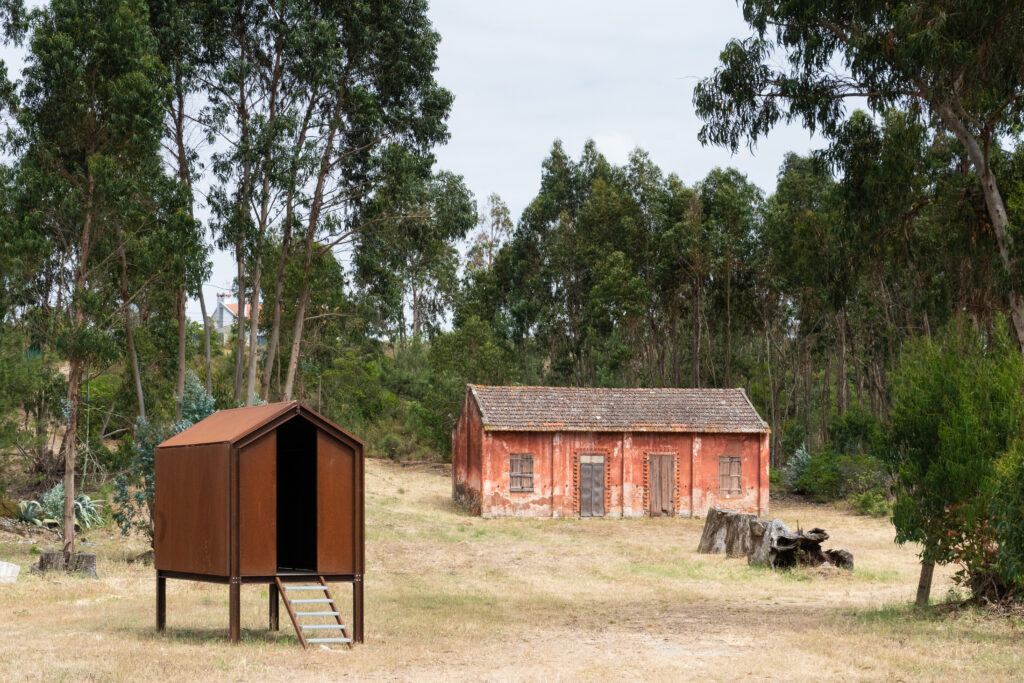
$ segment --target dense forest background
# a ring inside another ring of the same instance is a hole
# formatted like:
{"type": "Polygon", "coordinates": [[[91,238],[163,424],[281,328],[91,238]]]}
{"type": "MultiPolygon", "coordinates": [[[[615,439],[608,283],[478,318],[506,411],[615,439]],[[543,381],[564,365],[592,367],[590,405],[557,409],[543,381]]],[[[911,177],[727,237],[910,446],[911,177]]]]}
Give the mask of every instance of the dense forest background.
{"type": "MultiPolygon", "coordinates": [[[[537,195],[517,218],[496,195],[475,199],[457,175],[435,167],[431,151],[445,142],[452,95],[433,79],[438,39],[420,1],[326,4],[306,2],[205,3],[128,0],[59,0],[29,14],[15,2],[2,3],[5,39],[29,50],[26,70],[3,88],[6,163],[0,169],[0,489],[41,491],[69,473],[92,488],[130,467],[140,426],[179,422],[189,372],[225,408],[261,401],[300,399],[366,440],[372,455],[444,460],[466,383],[644,387],[743,387],[772,428],[772,467],[782,470],[797,452],[862,453],[890,412],[890,374],[905,344],[965,313],[988,331],[1002,313],[1012,319],[1012,278],[968,142],[937,118],[894,101],[834,119],[822,150],[785,158],[775,188],[757,188],[738,170],[716,168],[691,186],[637,149],[623,166],[611,164],[591,142],[576,157],[556,140],[540,168],[537,195]],[[256,312],[224,337],[185,316],[185,301],[201,296],[213,248],[229,251],[237,263],[234,297],[256,312]]],[[[1012,125],[987,150],[1005,199],[1011,238],[1024,217],[1024,160],[1012,125]]]]}

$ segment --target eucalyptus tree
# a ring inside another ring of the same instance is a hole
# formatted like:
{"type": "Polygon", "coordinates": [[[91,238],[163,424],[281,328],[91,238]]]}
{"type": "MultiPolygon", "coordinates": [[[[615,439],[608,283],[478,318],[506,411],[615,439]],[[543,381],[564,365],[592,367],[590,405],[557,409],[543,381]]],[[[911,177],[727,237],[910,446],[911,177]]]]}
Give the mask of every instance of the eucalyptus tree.
{"type": "Polygon", "coordinates": [[[439,329],[452,305],[458,286],[458,244],[477,221],[475,201],[460,177],[448,172],[441,172],[428,181],[414,186],[402,178],[394,185],[387,183],[377,190],[372,206],[367,206],[362,220],[380,222],[362,235],[356,259],[357,281],[381,304],[384,317],[397,325],[398,336],[405,342],[407,332],[415,340],[427,333],[432,337],[439,329]],[[412,316],[407,327],[405,320],[406,308],[412,316]]]}
{"type": "Polygon", "coordinates": [[[185,242],[194,248],[172,252],[177,263],[177,281],[174,285],[175,295],[175,315],[178,326],[178,346],[175,390],[176,416],[180,419],[186,365],[185,332],[186,327],[185,304],[189,295],[198,296],[203,320],[206,391],[211,391],[211,324],[207,314],[202,285],[209,268],[208,254],[193,246],[206,244],[204,227],[195,220],[194,182],[200,177],[199,145],[202,137],[193,111],[202,105],[197,100],[214,67],[222,58],[226,21],[230,7],[229,3],[191,0],[148,0],[150,25],[157,42],[159,56],[169,73],[170,85],[165,102],[164,137],[164,152],[170,175],[178,180],[184,191],[182,202],[193,221],[191,227],[192,237],[185,242]]]}
{"type": "Polygon", "coordinates": [[[492,267],[495,255],[502,245],[509,237],[514,229],[514,225],[508,207],[497,193],[492,193],[486,199],[484,208],[477,220],[478,229],[473,236],[472,242],[466,256],[465,268],[468,274],[483,269],[488,270],[492,267]]]}
{"type": "Polygon", "coordinates": [[[780,122],[800,121],[808,128],[833,137],[842,124],[846,98],[863,98],[875,113],[897,108],[919,115],[932,127],[950,130],[964,147],[979,184],[996,239],[996,251],[1007,277],[1007,300],[1018,345],[1024,348],[1024,294],[1020,286],[1019,255],[994,161],[1004,140],[1016,130],[1024,110],[1024,7],[1012,0],[932,0],[925,2],[870,0],[866,2],[743,0],[743,16],[754,32],[749,38],[730,41],[721,54],[722,65],[695,88],[695,108],[705,123],[699,135],[700,142],[720,144],[735,150],[744,139],[752,145],[780,122]],[[785,55],[785,62],[775,60],[778,53],[785,55]]]}
{"type": "MultiPolygon", "coordinates": [[[[424,0],[381,0],[373,3],[325,3],[317,8],[320,30],[317,35],[322,42],[316,52],[324,61],[319,73],[324,94],[317,107],[317,154],[304,202],[305,212],[301,252],[304,271],[309,269],[320,249],[350,248],[359,251],[363,239],[383,223],[379,216],[369,216],[362,209],[386,181],[418,183],[431,176],[432,147],[447,140],[446,121],[453,95],[437,84],[434,75],[439,37],[428,19],[424,0]]],[[[292,394],[300,354],[309,289],[305,281],[299,294],[283,393],[286,400],[292,394]]]]}
{"type": "Polygon", "coordinates": [[[753,242],[758,231],[759,212],[762,200],[761,191],[743,175],[734,169],[715,168],[699,184],[699,189],[704,227],[709,243],[708,247],[713,261],[714,278],[724,300],[725,328],[723,387],[733,386],[733,346],[734,312],[736,308],[734,290],[745,280],[749,283],[751,278],[743,278],[743,273],[752,256],[753,242]]]}
{"type": "Polygon", "coordinates": [[[65,466],[64,553],[73,553],[75,465],[82,378],[88,367],[114,359],[118,353],[111,341],[112,312],[103,294],[104,280],[120,251],[121,232],[146,229],[155,211],[155,186],[161,179],[159,152],[166,79],[147,20],[146,6],[137,0],[57,0],[36,13],[18,109],[21,196],[16,210],[24,230],[35,232],[48,242],[49,258],[60,270],[57,347],[68,359],[67,425],[62,444],[65,466]]]}

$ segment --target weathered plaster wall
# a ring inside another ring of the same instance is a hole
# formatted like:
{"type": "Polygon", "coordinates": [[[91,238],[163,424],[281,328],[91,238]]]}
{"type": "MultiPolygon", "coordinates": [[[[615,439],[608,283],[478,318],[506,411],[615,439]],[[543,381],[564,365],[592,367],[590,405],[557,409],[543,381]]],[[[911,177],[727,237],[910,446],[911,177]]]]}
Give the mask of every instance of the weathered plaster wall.
{"type": "Polygon", "coordinates": [[[551,517],[554,482],[552,466],[552,432],[487,432],[484,437],[483,478],[483,498],[482,511],[485,516],[504,516],[551,517]],[[533,492],[511,492],[509,464],[511,454],[533,454],[533,492]]]}
{"type": "Polygon", "coordinates": [[[693,480],[691,514],[704,517],[710,507],[715,506],[725,509],[757,514],[762,510],[767,511],[767,490],[768,484],[766,463],[762,463],[762,434],[701,434],[693,436],[692,455],[693,480]],[[719,490],[719,456],[739,456],[742,460],[742,492],[738,494],[722,494],[719,490]],[[765,501],[762,506],[762,495],[765,501]]]}
{"type": "Polygon", "coordinates": [[[482,424],[478,409],[467,392],[464,402],[462,412],[453,432],[452,453],[453,499],[470,508],[473,514],[480,514],[482,486],[481,459],[482,424]]]}
{"type": "Polygon", "coordinates": [[[452,437],[453,497],[476,514],[487,516],[574,517],[579,515],[578,456],[597,453],[605,457],[606,476],[605,515],[609,517],[637,517],[649,514],[647,458],[651,455],[672,454],[675,458],[674,508],[676,516],[704,516],[712,506],[764,515],[769,513],[768,463],[769,434],[730,434],[554,432],[485,432],[475,404],[468,395],[452,437]],[[534,457],[534,490],[530,492],[510,492],[509,456],[514,453],[531,453],[534,457]],[[719,458],[723,456],[739,456],[742,461],[742,493],[722,494],[719,490],[719,458]]]}
{"type": "Polygon", "coordinates": [[[649,492],[650,480],[646,464],[648,455],[673,455],[675,459],[675,488],[674,507],[677,516],[690,516],[690,497],[692,435],[684,433],[667,433],[635,432],[625,434],[627,458],[625,475],[624,495],[627,505],[623,516],[641,516],[649,513],[649,492]]]}

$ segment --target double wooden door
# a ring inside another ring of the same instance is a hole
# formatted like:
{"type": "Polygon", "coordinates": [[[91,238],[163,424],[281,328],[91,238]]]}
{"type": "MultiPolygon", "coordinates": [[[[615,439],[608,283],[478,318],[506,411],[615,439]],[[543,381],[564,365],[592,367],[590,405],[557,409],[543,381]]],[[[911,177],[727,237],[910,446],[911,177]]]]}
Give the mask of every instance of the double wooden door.
{"type": "Polygon", "coordinates": [[[603,517],[605,513],[605,460],[603,455],[581,455],[579,465],[580,517],[603,517]]]}
{"type": "Polygon", "coordinates": [[[653,517],[674,515],[675,463],[675,455],[653,454],[649,456],[648,473],[649,514],[653,517]]]}

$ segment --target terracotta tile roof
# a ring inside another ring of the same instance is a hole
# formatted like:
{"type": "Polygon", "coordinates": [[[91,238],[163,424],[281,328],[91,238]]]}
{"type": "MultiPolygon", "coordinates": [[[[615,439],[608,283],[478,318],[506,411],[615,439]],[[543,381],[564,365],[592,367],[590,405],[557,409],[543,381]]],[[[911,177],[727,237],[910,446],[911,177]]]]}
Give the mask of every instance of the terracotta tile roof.
{"type": "Polygon", "coordinates": [[[619,389],[468,385],[481,412],[484,429],[490,431],[638,431],[661,432],[730,432],[759,433],[768,431],[768,426],[760,417],[742,389],[619,389]]]}
{"type": "MultiPolygon", "coordinates": [[[[229,303],[224,303],[225,307],[237,318],[239,306],[237,302],[233,302],[229,303]]],[[[249,314],[251,309],[251,305],[247,302],[245,305],[245,317],[249,318],[249,314]]],[[[261,314],[262,308],[262,304],[257,305],[257,312],[261,314]]]]}

